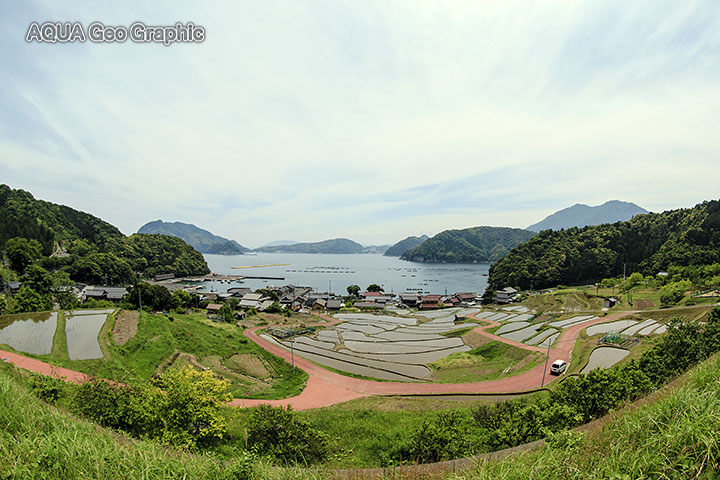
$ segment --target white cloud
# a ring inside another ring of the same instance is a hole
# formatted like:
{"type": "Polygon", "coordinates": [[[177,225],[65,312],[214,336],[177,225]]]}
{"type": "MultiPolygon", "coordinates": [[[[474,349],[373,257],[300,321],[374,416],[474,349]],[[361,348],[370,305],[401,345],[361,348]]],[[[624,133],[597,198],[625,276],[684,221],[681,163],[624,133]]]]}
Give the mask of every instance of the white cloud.
{"type": "Polygon", "coordinates": [[[99,215],[129,233],[155,218],[191,222],[252,246],[283,237],[309,241],[344,235],[365,243],[393,242],[405,236],[481,224],[525,226],[556,210],[577,202],[596,204],[614,198],[634,201],[653,211],[689,205],[715,196],[718,168],[720,7],[714,2],[689,2],[505,2],[311,2],[199,4],[157,3],[119,6],[114,3],[12,4],[0,26],[0,74],[6,81],[0,97],[0,181],[99,215]],[[128,25],[136,20],[160,25],[189,20],[207,28],[207,42],[197,45],[36,45],[23,42],[29,23],[46,19],[128,25]]]}

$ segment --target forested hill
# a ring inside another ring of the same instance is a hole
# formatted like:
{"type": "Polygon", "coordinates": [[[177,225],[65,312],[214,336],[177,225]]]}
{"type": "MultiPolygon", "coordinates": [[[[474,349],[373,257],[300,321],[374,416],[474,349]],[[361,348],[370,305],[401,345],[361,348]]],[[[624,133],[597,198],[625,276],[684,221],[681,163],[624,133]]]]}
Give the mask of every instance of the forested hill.
{"type": "Polygon", "coordinates": [[[90,214],[73,209],[69,207],[35,199],[30,193],[19,189],[15,190],[4,184],[0,186],[0,250],[10,238],[19,237],[36,240],[42,245],[42,250],[45,255],[52,253],[54,240],[60,242],[70,240],[82,239],[99,246],[105,245],[109,240],[125,238],[123,234],[114,226],[90,214]]]}
{"type": "Polygon", "coordinates": [[[624,262],[628,273],[639,272],[645,275],[654,275],[672,266],[702,265],[720,262],[720,202],[708,201],[691,208],[635,216],[628,221],[582,228],[575,228],[559,231],[545,230],[517,248],[490,268],[490,287],[495,289],[510,286],[525,288],[542,288],[566,285],[593,283],[604,278],[622,275],[624,262]]]}
{"type": "Polygon", "coordinates": [[[180,238],[197,250],[202,253],[225,255],[236,255],[251,251],[237,242],[214,234],[208,231],[191,224],[180,222],[165,222],[161,220],[148,222],[139,229],[137,233],[160,234],[170,235],[180,238]]]}
{"type": "Polygon", "coordinates": [[[36,251],[42,256],[40,264],[50,270],[61,270],[67,272],[73,280],[80,282],[97,283],[106,281],[113,284],[125,284],[133,282],[138,271],[148,277],[161,273],[173,273],[177,276],[206,274],[210,272],[202,255],[179,238],[163,235],[145,235],[137,234],[127,237],[112,225],[90,214],[75,210],[69,207],[35,199],[30,193],[22,190],[14,190],[5,185],[0,185],[0,250],[25,253],[36,251]],[[60,255],[49,257],[55,248],[55,244],[61,246],[60,255]]]}
{"type": "Polygon", "coordinates": [[[411,236],[406,238],[398,242],[386,250],[384,254],[386,256],[400,256],[408,250],[416,247],[420,245],[424,242],[429,238],[426,234],[419,237],[411,236]]]}
{"type": "Polygon", "coordinates": [[[536,233],[521,229],[502,227],[479,226],[460,230],[446,230],[427,240],[419,246],[404,252],[400,259],[419,262],[436,263],[471,263],[496,261],[504,256],[513,248],[531,238],[536,233]]]}
{"type": "Polygon", "coordinates": [[[629,220],[636,215],[641,214],[650,213],[648,211],[631,202],[626,202],[613,200],[597,206],[590,206],[582,204],[576,204],[572,206],[558,211],[550,215],[541,221],[526,228],[529,230],[537,232],[547,229],[559,230],[565,228],[590,226],[629,220]]]}
{"type": "Polygon", "coordinates": [[[266,246],[254,250],[260,252],[283,253],[306,253],[343,254],[362,253],[364,248],[361,244],[345,238],[338,238],[319,242],[305,243],[298,243],[290,245],[266,246]]]}

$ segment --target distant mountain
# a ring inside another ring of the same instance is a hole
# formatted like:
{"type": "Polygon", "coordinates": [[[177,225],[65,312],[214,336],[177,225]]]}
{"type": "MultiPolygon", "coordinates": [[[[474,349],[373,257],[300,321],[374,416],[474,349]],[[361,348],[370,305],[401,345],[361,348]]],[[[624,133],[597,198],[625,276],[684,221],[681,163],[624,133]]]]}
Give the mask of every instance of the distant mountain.
{"type": "Polygon", "coordinates": [[[313,253],[336,254],[362,253],[364,247],[360,244],[351,240],[342,238],[332,239],[319,242],[307,243],[299,243],[291,245],[285,245],[260,247],[254,250],[258,252],[279,253],[313,253]]]}
{"type": "Polygon", "coordinates": [[[372,245],[368,246],[365,246],[361,252],[359,253],[374,254],[379,254],[381,255],[385,253],[390,247],[390,245],[372,245]]]}
{"type": "Polygon", "coordinates": [[[277,240],[279,241],[268,242],[270,243],[265,244],[257,248],[272,247],[279,246],[292,245],[300,243],[301,242],[290,240],[277,240]]]}
{"type": "Polygon", "coordinates": [[[232,240],[227,239],[223,237],[215,235],[208,231],[200,228],[194,225],[180,222],[164,222],[160,220],[147,223],[138,230],[138,233],[157,234],[163,234],[181,238],[198,251],[202,253],[225,255],[240,255],[251,250],[232,240]]]}
{"type": "Polygon", "coordinates": [[[384,256],[396,256],[400,257],[408,250],[416,247],[420,245],[429,238],[427,235],[423,235],[419,237],[414,236],[410,236],[400,241],[393,245],[384,252],[384,256]]]}
{"type": "Polygon", "coordinates": [[[402,254],[401,259],[418,262],[437,263],[476,263],[497,261],[518,245],[530,239],[536,233],[527,230],[503,227],[480,226],[459,230],[446,230],[427,240],[417,247],[407,250],[402,254]]]}
{"type": "Polygon", "coordinates": [[[572,206],[558,211],[550,215],[541,221],[528,227],[526,229],[537,232],[548,229],[557,230],[578,227],[591,226],[628,220],[636,215],[649,213],[648,211],[631,202],[625,202],[616,200],[612,200],[598,206],[590,206],[583,204],[576,204],[572,206]]]}

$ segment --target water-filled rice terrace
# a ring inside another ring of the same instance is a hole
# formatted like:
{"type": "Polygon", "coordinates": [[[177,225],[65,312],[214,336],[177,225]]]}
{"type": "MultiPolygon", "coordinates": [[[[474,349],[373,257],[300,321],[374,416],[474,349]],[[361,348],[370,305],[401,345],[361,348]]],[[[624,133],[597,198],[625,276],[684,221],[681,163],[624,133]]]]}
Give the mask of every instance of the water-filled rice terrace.
{"type": "Polygon", "coordinates": [[[341,322],[333,327],[324,329],[310,335],[303,335],[290,340],[278,339],[267,334],[260,334],[263,338],[294,352],[298,355],[324,366],[356,375],[392,381],[424,381],[432,373],[427,364],[457,352],[465,352],[472,349],[458,337],[449,337],[441,334],[478,325],[476,323],[455,321],[480,311],[479,309],[451,309],[406,316],[379,315],[363,313],[336,314],[341,322]]]}

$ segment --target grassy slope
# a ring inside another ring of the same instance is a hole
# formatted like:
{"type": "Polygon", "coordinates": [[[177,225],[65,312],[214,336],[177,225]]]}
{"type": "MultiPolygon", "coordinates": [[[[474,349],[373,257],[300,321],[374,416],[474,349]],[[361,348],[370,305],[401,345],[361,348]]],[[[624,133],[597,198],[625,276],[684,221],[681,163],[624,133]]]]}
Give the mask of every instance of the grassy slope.
{"type": "Polygon", "coordinates": [[[720,356],[716,356],[691,372],[677,388],[659,392],[650,399],[606,417],[599,428],[591,429],[589,433],[573,432],[555,437],[542,449],[499,461],[480,465],[475,471],[452,478],[473,479],[546,479],[669,478],[716,478],[708,475],[720,467],[720,393],[720,356]]]}
{"type": "MultiPolygon", "coordinates": [[[[179,314],[164,315],[144,313],[141,317],[137,334],[121,347],[112,340],[112,318],[107,322],[99,336],[99,340],[106,357],[102,359],[75,361],[68,359],[64,331],[64,314],[60,313],[51,355],[29,355],[50,363],[108,379],[134,382],[147,380],[156,372],[157,368],[177,351],[194,355],[200,363],[209,366],[213,356],[226,360],[236,354],[249,354],[257,356],[266,366],[272,377],[266,381],[243,381],[240,375],[224,375],[222,370],[217,372],[231,382],[231,392],[238,397],[261,398],[284,398],[300,394],[307,380],[307,373],[300,371],[293,377],[291,366],[279,358],[266,352],[245,337],[241,329],[232,324],[216,323],[206,319],[204,314],[183,315],[179,314]]],[[[226,362],[228,368],[232,368],[232,362],[226,362]]]]}
{"type": "MultiPolygon", "coordinates": [[[[457,476],[450,474],[448,478],[468,480],[486,479],[687,478],[712,478],[704,476],[719,466],[720,457],[720,355],[691,372],[677,387],[656,394],[652,398],[613,414],[587,433],[573,432],[555,437],[539,450],[480,465],[473,470],[457,476]]],[[[0,453],[0,478],[143,478],[152,479],[175,478],[245,478],[237,473],[243,466],[240,459],[225,463],[208,456],[196,456],[165,450],[152,443],[132,440],[73,417],[41,402],[19,382],[9,366],[0,365],[0,453]]],[[[256,478],[330,478],[326,471],[314,473],[256,465],[256,478]]],[[[359,411],[366,410],[359,404],[359,411]]]]}

